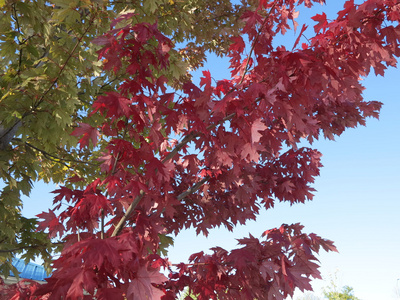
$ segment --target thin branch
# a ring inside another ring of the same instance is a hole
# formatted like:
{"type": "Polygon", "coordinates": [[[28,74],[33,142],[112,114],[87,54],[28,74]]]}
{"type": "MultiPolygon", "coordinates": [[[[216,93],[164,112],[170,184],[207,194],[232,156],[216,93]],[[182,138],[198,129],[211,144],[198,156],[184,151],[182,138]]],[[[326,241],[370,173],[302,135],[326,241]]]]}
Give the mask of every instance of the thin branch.
{"type": "Polygon", "coordinates": [[[245,75],[247,74],[249,66],[250,59],[252,55],[256,44],[258,40],[262,30],[270,16],[272,12],[276,5],[276,0],[275,0],[269,11],[265,17],[263,22],[258,32],[256,37],[253,42],[252,46],[248,55],[247,58],[245,69],[239,84],[243,83],[245,75]]]}
{"type": "MultiPolygon", "coordinates": [[[[105,88],[106,86],[110,85],[115,81],[120,79],[121,77],[118,76],[113,79],[107,82],[102,85],[101,85],[99,89],[101,90],[105,88]]],[[[101,92],[97,93],[100,94],[100,93],[101,92]]]]}
{"type": "Polygon", "coordinates": [[[125,225],[125,223],[130,216],[130,215],[136,207],[143,197],[144,197],[145,193],[142,189],[140,192],[140,193],[134,200],[131,204],[126,211],[124,215],[115,227],[115,228],[111,236],[112,237],[119,235],[119,234],[124,227],[125,225]]]}
{"type": "Polygon", "coordinates": [[[16,22],[17,28],[16,28],[19,34],[20,33],[21,35],[20,27],[17,14],[15,6],[15,3],[12,4],[13,12],[13,17],[14,17],[16,22]]]}
{"type": "Polygon", "coordinates": [[[37,108],[47,95],[52,89],[55,85],[60,77],[62,73],[65,69],[70,59],[72,58],[75,51],[76,50],[90,28],[93,24],[94,22],[95,16],[94,14],[89,23],[89,24],[85,30],[78,39],[63,65],[61,67],[56,77],[53,81],[51,85],[49,87],[42,95],[34,106],[34,108],[37,108]]]}
{"type": "Polygon", "coordinates": [[[190,188],[188,189],[184,192],[179,195],[178,196],[177,198],[179,201],[183,199],[187,196],[196,192],[203,184],[207,182],[210,178],[211,177],[207,176],[190,188]]]}
{"type": "MultiPolygon", "coordinates": [[[[82,161],[71,159],[67,159],[61,158],[55,155],[49,153],[27,142],[24,144],[40,152],[47,158],[55,162],[61,163],[69,168],[70,168],[70,166],[62,162],[69,162],[82,163],[92,165],[96,165],[96,164],[86,161],[82,161]]],[[[21,140],[19,139],[14,139],[17,140],[21,140]]]]}
{"type": "Polygon", "coordinates": [[[19,52],[19,58],[18,67],[17,74],[20,74],[21,70],[22,61],[23,51],[22,47],[20,47],[19,52]]]}
{"type": "MultiPolygon", "coordinates": [[[[190,266],[203,266],[210,265],[213,263],[185,263],[184,265],[189,267],[190,266]]],[[[181,266],[181,264],[171,264],[171,266],[177,267],[181,266]]]]}
{"type": "MultiPolygon", "coordinates": [[[[18,38],[19,52],[19,57],[17,74],[19,75],[21,71],[22,59],[23,54],[23,50],[21,46],[23,44],[20,40],[18,35],[17,40],[18,38]]],[[[17,12],[15,7],[15,3],[14,2],[12,6],[13,10],[13,14],[16,24],[16,28],[20,36],[22,36],[23,35],[21,31],[19,22],[17,12]]]]}
{"type": "Polygon", "coordinates": [[[101,239],[104,239],[104,220],[105,216],[104,213],[104,209],[101,209],[101,239]]]}
{"type": "MultiPolygon", "coordinates": [[[[104,88],[110,85],[114,82],[122,78],[118,77],[118,76],[113,79],[103,84],[99,87],[99,90],[92,96],[97,96],[102,94],[104,88]]],[[[79,101],[89,106],[91,106],[91,103],[82,99],[82,97],[79,97],[85,94],[85,92],[81,91],[77,93],[79,101]]]]}
{"type": "MultiPolygon", "coordinates": [[[[26,246],[21,246],[10,249],[4,250],[0,250],[0,253],[8,253],[17,251],[27,249],[37,249],[46,248],[49,246],[45,245],[28,245],[26,246]]],[[[59,242],[57,243],[51,243],[51,247],[52,246],[56,247],[57,246],[65,244],[63,242],[59,242]]]]}
{"type": "MultiPolygon", "coordinates": [[[[18,32],[20,35],[21,37],[22,33],[20,27],[20,26],[17,13],[15,6],[15,4],[14,2],[12,6],[13,10],[13,15],[15,19],[16,25],[17,26],[16,28],[18,32]]],[[[21,70],[22,60],[22,53],[23,51],[21,45],[24,44],[20,42],[19,38],[18,36],[19,52],[19,56],[18,67],[17,74],[20,74],[21,70]]]]}
{"type": "Polygon", "coordinates": [[[45,151],[38,148],[26,142],[25,141],[25,145],[26,145],[40,152],[44,155],[44,157],[54,162],[55,162],[59,163],[63,165],[69,169],[72,167],[66,163],[61,159],[55,156],[50,154],[45,151]]]}
{"type": "Polygon", "coordinates": [[[114,175],[115,173],[117,164],[120,157],[120,153],[118,152],[116,157],[113,159],[115,159],[111,173],[111,175],[114,175]]]}
{"type": "Polygon", "coordinates": [[[200,135],[200,134],[196,132],[192,132],[184,138],[180,143],[176,145],[172,151],[162,160],[162,163],[165,163],[171,159],[187,144],[193,140],[200,135]]]}
{"type": "MultiPolygon", "coordinates": [[[[144,197],[145,193],[142,189],[140,193],[134,200],[128,208],[123,216],[116,226],[111,236],[112,237],[119,235],[119,234],[125,225],[125,223],[141,200],[144,197]]],[[[201,186],[207,182],[210,178],[211,177],[207,176],[190,188],[188,189],[184,192],[177,196],[177,198],[179,201],[183,199],[187,196],[196,192],[201,186]]]]}

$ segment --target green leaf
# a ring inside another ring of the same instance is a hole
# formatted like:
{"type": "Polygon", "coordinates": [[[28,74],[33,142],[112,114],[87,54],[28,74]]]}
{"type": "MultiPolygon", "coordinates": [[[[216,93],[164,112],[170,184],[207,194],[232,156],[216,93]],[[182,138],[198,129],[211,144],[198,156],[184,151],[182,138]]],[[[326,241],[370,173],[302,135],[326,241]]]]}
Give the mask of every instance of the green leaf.
{"type": "Polygon", "coordinates": [[[163,254],[161,255],[167,256],[168,252],[167,248],[173,245],[174,243],[174,239],[170,236],[162,234],[159,234],[160,241],[158,254],[163,254]]]}

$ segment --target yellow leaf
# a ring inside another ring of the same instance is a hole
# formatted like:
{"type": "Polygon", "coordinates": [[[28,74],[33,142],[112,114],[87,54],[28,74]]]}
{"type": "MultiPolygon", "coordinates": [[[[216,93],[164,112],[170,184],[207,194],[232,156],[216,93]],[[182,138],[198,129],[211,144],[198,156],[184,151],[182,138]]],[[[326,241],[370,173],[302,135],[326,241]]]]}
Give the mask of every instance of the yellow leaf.
{"type": "Polygon", "coordinates": [[[5,0],[0,0],[0,7],[4,6],[5,4],[5,0]]]}

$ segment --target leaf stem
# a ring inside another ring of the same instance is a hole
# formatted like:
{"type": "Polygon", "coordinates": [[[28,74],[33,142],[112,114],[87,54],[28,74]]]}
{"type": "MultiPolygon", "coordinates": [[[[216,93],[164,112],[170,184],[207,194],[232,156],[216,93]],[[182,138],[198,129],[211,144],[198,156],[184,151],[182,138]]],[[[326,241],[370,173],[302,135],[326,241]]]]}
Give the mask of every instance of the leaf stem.
{"type": "MultiPolygon", "coordinates": [[[[71,167],[67,164],[62,162],[71,162],[87,164],[94,165],[97,165],[93,163],[92,162],[76,160],[74,159],[69,159],[61,158],[53,154],[48,153],[48,152],[37,147],[27,142],[25,142],[25,145],[34,149],[42,153],[44,156],[45,157],[55,162],[60,163],[64,165],[69,168],[71,167]]],[[[19,139],[13,139],[16,140],[21,140],[19,139]]]]}

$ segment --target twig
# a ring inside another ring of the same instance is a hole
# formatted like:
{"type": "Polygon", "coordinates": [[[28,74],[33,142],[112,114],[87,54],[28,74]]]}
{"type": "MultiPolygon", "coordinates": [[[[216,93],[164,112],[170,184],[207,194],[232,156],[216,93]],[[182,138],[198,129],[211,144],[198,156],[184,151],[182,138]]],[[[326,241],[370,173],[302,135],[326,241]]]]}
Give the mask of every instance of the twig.
{"type": "Polygon", "coordinates": [[[253,42],[252,46],[248,55],[244,72],[240,81],[239,84],[243,83],[245,75],[247,74],[249,66],[250,59],[254,50],[256,44],[260,35],[261,35],[261,31],[265,25],[272,12],[276,5],[276,0],[275,0],[269,11],[265,17],[263,22],[258,32],[256,37],[253,42]]]}
{"type": "Polygon", "coordinates": [[[136,207],[143,197],[144,197],[145,193],[142,189],[139,194],[134,200],[131,204],[126,211],[124,215],[115,227],[115,228],[111,236],[112,237],[119,235],[119,234],[124,227],[125,225],[126,220],[127,220],[132,212],[136,207]]]}
{"type": "Polygon", "coordinates": [[[118,161],[120,157],[120,153],[118,152],[116,157],[113,159],[115,159],[113,167],[111,173],[111,175],[114,175],[118,161]]]}
{"type": "Polygon", "coordinates": [[[104,239],[104,217],[105,219],[104,213],[104,209],[101,209],[101,239],[104,239]]]}
{"type": "MultiPolygon", "coordinates": [[[[82,161],[71,159],[67,159],[61,158],[55,155],[49,153],[27,142],[24,144],[40,152],[47,158],[55,162],[61,163],[68,167],[68,168],[71,167],[64,163],[62,163],[63,161],[66,162],[72,162],[88,164],[92,165],[96,165],[96,164],[86,161],[82,161]]],[[[19,139],[14,139],[17,140],[21,140],[19,139]]]]}
{"type": "Polygon", "coordinates": [[[179,195],[178,196],[177,198],[179,201],[183,199],[190,194],[191,194],[197,191],[203,184],[207,182],[210,178],[211,177],[207,176],[190,188],[188,189],[184,192],[179,195]]]}
{"type": "MultiPolygon", "coordinates": [[[[19,58],[17,74],[20,74],[21,70],[22,60],[22,53],[23,51],[21,45],[24,44],[20,42],[19,37],[18,37],[19,53],[19,58]]],[[[16,9],[15,8],[15,4],[14,2],[12,6],[13,10],[13,15],[15,19],[16,24],[16,28],[19,34],[22,35],[16,9]]]]}
{"type": "MultiPolygon", "coordinates": [[[[46,248],[49,246],[45,245],[29,245],[25,246],[21,246],[10,249],[4,250],[0,250],[0,253],[6,253],[13,252],[21,250],[33,248],[34,249],[46,248]]],[[[65,243],[61,242],[57,242],[59,243],[51,243],[50,247],[51,246],[53,246],[55,247],[59,245],[63,245],[65,243]]]]}

